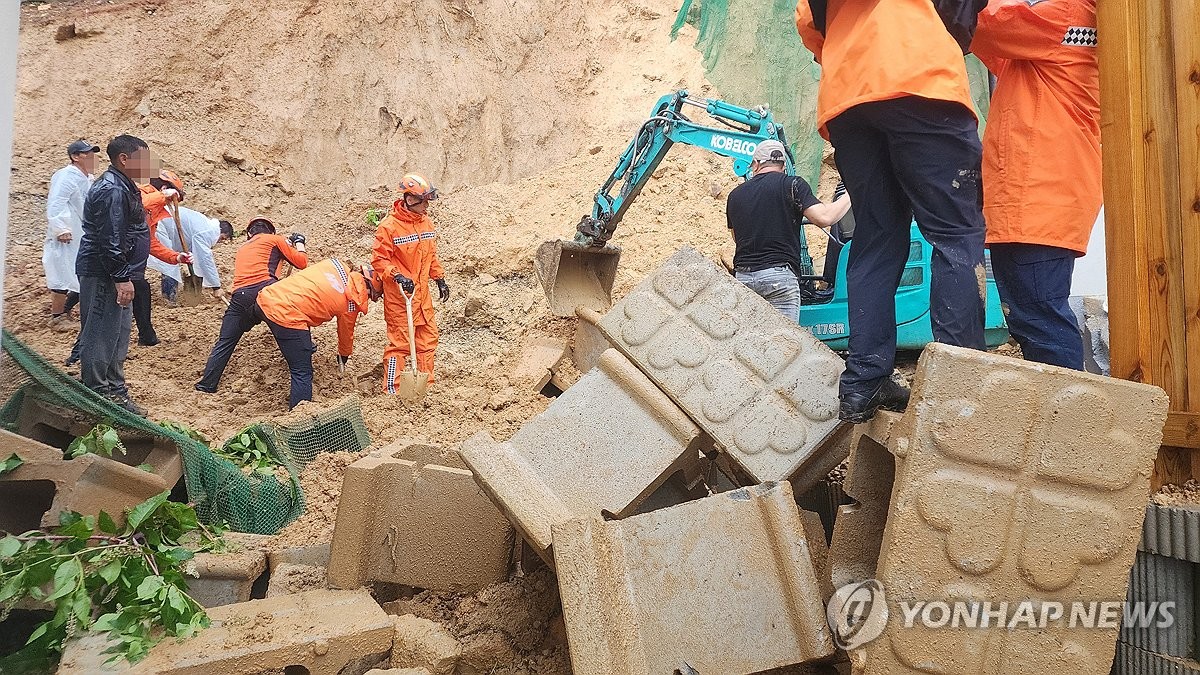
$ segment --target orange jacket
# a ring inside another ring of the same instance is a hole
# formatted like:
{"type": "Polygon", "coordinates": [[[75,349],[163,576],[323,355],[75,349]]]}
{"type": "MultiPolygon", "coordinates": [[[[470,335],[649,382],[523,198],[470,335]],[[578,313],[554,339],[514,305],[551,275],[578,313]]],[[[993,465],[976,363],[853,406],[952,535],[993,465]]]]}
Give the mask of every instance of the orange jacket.
{"type": "Polygon", "coordinates": [[[377,274],[381,275],[387,290],[388,285],[395,287],[394,276],[398,273],[414,281],[413,314],[415,324],[431,323],[434,310],[429,288],[430,279],[444,279],[445,273],[437,255],[436,234],[432,221],[425,215],[417,214],[404,208],[401,201],[396,201],[391,213],[381,221],[376,232],[371,263],[377,274]]]}
{"type": "Polygon", "coordinates": [[[1102,202],[1099,90],[1099,78],[1096,47],[1096,0],[1043,0],[1032,5],[1023,0],[991,0],[980,16],[972,50],[998,78],[983,144],[984,209],[988,243],[1027,243],[1061,247],[1084,254],[1102,202]]]}
{"type": "Polygon", "coordinates": [[[298,270],[306,269],[308,262],[306,254],[293,248],[284,237],[276,234],[258,233],[240,247],[235,255],[234,263],[233,290],[269,281],[277,281],[279,265],[285,260],[298,270]]]}
{"type": "Polygon", "coordinates": [[[302,330],[321,325],[336,317],[337,322],[339,355],[348,356],[352,355],[355,324],[359,315],[367,313],[369,302],[367,285],[361,274],[346,267],[343,263],[332,259],[317,263],[264,288],[258,295],[258,304],[264,315],[273,322],[287,328],[302,330]]]}
{"type": "Polygon", "coordinates": [[[863,103],[913,96],[961,103],[974,114],[969,84],[961,48],[946,29],[930,0],[828,0],[826,31],[824,37],[815,27],[808,0],[798,0],[795,13],[797,29],[803,42],[822,66],[818,98],[818,125],[823,136],[828,137],[825,125],[844,111],[863,103]]]}
{"type": "Polygon", "coordinates": [[[174,251],[163,244],[156,237],[157,225],[164,219],[171,216],[166,207],[167,200],[164,194],[149,184],[138,184],[139,188],[142,193],[142,202],[147,215],[146,219],[150,232],[150,254],[168,264],[179,264],[181,253],[174,251]]]}

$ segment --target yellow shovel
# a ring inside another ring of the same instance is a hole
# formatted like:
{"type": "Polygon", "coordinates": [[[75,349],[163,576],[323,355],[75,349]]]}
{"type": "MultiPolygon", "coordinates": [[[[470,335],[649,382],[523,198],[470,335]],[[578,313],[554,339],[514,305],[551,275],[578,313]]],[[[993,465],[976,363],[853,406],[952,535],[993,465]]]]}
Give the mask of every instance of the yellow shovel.
{"type": "Polygon", "coordinates": [[[406,294],[401,286],[400,291],[405,299],[407,316],[408,338],[410,349],[410,355],[409,366],[400,373],[400,378],[398,394],[404,401],[415,401],[424,398],[427,391],[429,374],[417,371],[417,354],[415,344],[415,333],[412,308],[412,298],[414,294],[406,294]]]}

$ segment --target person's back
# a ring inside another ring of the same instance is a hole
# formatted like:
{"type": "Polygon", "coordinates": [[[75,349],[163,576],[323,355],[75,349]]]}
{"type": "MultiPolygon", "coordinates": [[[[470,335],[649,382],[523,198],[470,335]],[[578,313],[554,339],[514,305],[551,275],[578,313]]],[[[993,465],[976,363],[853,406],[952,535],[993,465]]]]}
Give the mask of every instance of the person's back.
{"type": "MultiPolygon", "coordinates": [[[[798,272],[801,262],[799,232],[801,225],[801,216],[787,196],[790,190],[788,183],[794,183],[796,179],[778,171],[757,175],[731,191],[727,200],[727,219],[735,241],[734,266],[738,270],[755,271],[772,267],[787,266],[798,272]]],[[[805,191],[811,196],[811,190],[804,184],[805,191]]]]}
{"type": "Polygon", "coordinates": [[[304,329],[320,325],[338,316],[360,310],[366,312],[365,302],[356,302],[356,294],[365,299],[365,290],[358,294],[352,286],[348,267],[336,260],[327,260],[312,265],[264,288],[258,295],[258,303],[265,317],[286,328],[304,329]]]}
{"type": "Polygon", "coordinates": [[[306,254],[293,248],[284,237],[271,233],[261,233],[255,235],[240,247],[235,255],[234,265],[233,290],[278,280],[281,265],[286,261],[297,269],[304,269],[309,262],[306,254]]]}

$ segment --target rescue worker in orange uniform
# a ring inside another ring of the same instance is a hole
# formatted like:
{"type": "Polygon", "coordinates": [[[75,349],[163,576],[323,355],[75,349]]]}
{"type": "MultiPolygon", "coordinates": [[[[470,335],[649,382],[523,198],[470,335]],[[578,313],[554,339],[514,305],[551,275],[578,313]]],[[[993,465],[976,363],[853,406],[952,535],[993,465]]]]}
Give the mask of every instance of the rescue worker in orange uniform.
{"type": "Polygon", "coordinates": [[[311,400],[313,375],[312,356],[315,351],[310,329],[336,318],[338,337],[338,364],[342,369],[352,354],[355,327],[358,316],[367,313],[369,302],[378,300],[382,293],[382,286],[372,268],[365,264],[356,269],[336,259],[331,259],[312,265],[262,289],[258,295],[257,307],[259,319],[267,323],[289,367],[290,385],[289,408],[295,408],[300,402],[311,400]]]}
{"type": "MultiPolygon", "coordinates": [[[[174,251],[159,241],[156,235],[158,224],[170,215],[167,204],[178,204],[182,202],[185,194],[182,181],[176,173],[165,169],[160,171],[158,177],[150,179],[149,183],[139,185],[147,222],[150,229],[150,255],[168,264],[186,264],[191,262],[191,255],[174,251]]],[[[142,346],[154,346],[160,342],[152,325],[151,299],[149,282],[144,277],[134,281],[135,293],[133,308],[134,317],[138,330],[138,344],[142,346]]]]}
{"type": "Polygon", "coordinates": [[[410,352],[405,295],[411,297],[418,371],[429,374],[428,382],[433,384],[434,358],[439,336],[432,298],[428,287],[431,281],[436,284],[440,301],[444,303],[450,298],[450,289],[444,278],[445,273],[438,258],[434,225],[426,213],[429,202],[437,198],[437,190],[422,176],[410,174],[403,177],[400,185],[401,197],[395,201],[391,213],[378,224],[373,251],[372,266],[383,283],[384,314],[390,342],[384,353],[384,392],[395,395],[400,374],[405,368],[410,352]]]}
{"type": "Polygon", "coordinates": [[[982,213],[981,146],[963,57],[974,25],[954,27],[943,19],[931,0],[889,0],[880,3],[855,0],[798,0],[795,22],[802,40],[823,67],[817,104],[819,129],[835,148],[838,169],[851,197],[856,227],[848,261],[849,355],[840,382],[839,418],[856,423],[869,421],[878,409],[901,410],[908,404],[909,391],[892,381],[896,346],[895,295],[909,251],[912,219],[932,246],[930,316],[935,341],[981,349],[985,347],[982,275],[985,231],[982,213]]]}
{"type": "Polygon", "coordinates": [[[998,78],[983,144],[984,209],[991,260],[1000,297],[1007,309],[1007,322],[1026,359],[1081,370],[1083,366],[1083,345],[1080,329],[1068,303],[1075,258],[1084,254],[1102,202],[1099,89],[1095,0],[992,0],[980,15],[972,50],[998,78]]]}
{"type": "Polygon", "coordinates": [[[206,393],[215,393],[227,364],[242,336],[261,322],[256,308],[258,296],[262,289],[279,280],[279,268],[285,261],[300,271],[307,267],[306,238],[302,233],[292,233],[286,238],[276,234],[276,227],[269,219],[260,216],[251,220],[247,228],[248,241],[240,247],[235,256],[231,297],[222,320],[219,336],[208,359],[202,378],[195,385],[195,390],[206,393]]]}

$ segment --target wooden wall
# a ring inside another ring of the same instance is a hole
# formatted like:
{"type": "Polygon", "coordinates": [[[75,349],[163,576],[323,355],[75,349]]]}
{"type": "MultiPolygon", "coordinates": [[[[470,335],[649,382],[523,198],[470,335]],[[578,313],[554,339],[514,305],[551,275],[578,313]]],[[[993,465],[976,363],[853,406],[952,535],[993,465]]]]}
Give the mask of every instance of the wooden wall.
{"type": "Polygon", "coordinates": [[[1105,202],[1112,376],[1159,385],[1170,395],[1171,408],[1154,481],[1158,484],[1200,477],[1200,434],[1200,0],[1098,0],[1105,202]]]}

